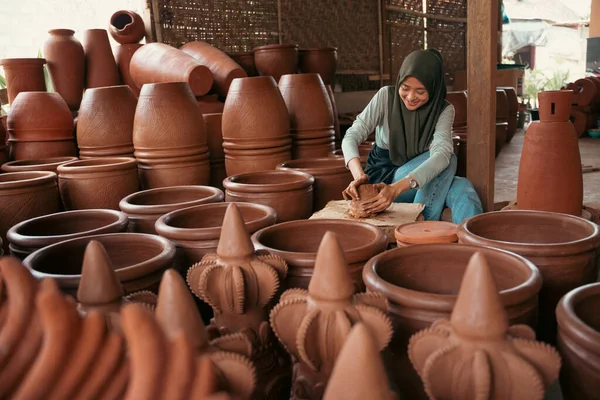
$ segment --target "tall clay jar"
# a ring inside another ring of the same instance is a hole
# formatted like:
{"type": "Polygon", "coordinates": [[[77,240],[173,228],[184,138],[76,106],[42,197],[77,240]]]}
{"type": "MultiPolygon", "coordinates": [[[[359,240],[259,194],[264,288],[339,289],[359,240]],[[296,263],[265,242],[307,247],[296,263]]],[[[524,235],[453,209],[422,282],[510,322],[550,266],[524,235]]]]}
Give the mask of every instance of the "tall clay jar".
{"type": "Polygon", "coordinates": [[[67,29],[55,29],[49,31],[50,36],[44,44],[43,53],[47,63],[48,72],[52,82],[53,89],[61,95],[69,107],[73,111],[78,110],[82,98],[85,80],[85,56],[82,44],[74,37],[74,31],[67,29]]]}
{"type": "Polygon", "coordinates": [[[140,15],[133,11],[127,10],[119,10],[111,16],[108,30],[113,39],[122,45],[139,43],[145,36],[145,27],[144,22],[140,15]]]}
{"type": "Polygon", "coordinates": [[[58,174],[60,193],[66,210],[95,209],[108,209],[119,210],[119,202],[124,197],[139,190],[139,184],[136,159],[127,157],[109,157],[86,160],[80,160],[65,164],[58,167],[58,174]]]}
{"type": "Polygon", "coordinates": [[[333,47],[328,48],[299,49],[299,70],[303,73],[318,73],[321,77],[325,85],[331,85],[337,68],[337,48],[333,47]]]}
{"type": "Polygon", "coordinates": [[[8,94],[8,102],[12,105],[15,99],[20,92],[31,92],[46,91],[46,85],[43,67],[47,60],[40,58],[11,58],[0,60],[0,65],[4,70],[8,94]]]}
{"type": "Polygon", "coordinates": [[[269,45],[257,47],[253,50],[256,69],[261,76],[272,76],[277,82],[282,75],[296,73],[298,68],[298,46],[295,44],[275,44],[273,45],[269,45]]]}
{"type": "Polygon", "coordinates": [[[84,30],[83,45],[86,61],[86,77],[85,88],[91,88],[120,85],[120,81],[119,72],[113,55],[108,36],[107,31],[103,29],[84,30]]]}
{"type": "Polygon", "coordinates": [[[139,97],[140,89],[135,82],[131,76],[130,71],[130,66],[131,60],[134,54],[137,50],[143,46],[142,44],[135,43],[133,44],[126,44],[117,46],[114,51],[115,60],[119,69],[120,77],[122,83],[129,86],[137,98],[139,97]]]}

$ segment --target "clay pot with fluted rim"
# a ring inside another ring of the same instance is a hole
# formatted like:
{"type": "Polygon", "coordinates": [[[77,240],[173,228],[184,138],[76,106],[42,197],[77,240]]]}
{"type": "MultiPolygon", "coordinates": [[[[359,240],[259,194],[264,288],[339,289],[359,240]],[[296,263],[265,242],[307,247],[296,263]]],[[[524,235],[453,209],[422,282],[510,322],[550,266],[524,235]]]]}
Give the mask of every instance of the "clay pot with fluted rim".
{"type": "Polygon", "coordinates": [[[228,56],[238,64],[244,69],[248,77],[252,77],[258,75],[255,65],[254,59],[254,55],[252,51],[248,52],[228,53],[228,56]]]}
{"type": "Polygon", "coordinates": [[[17,172],[40,171],[45,171],[56,172],[59,165],[65,164],[77,160],[77,157],[54,157],[50,158],[33,160],[27,160],[13,161],[2,164],[1,169],[4,172],[17,172]]]}
{"type": "Polygon", "coordinates": [[[215,113],[213,114],[203,114],[203,116],[209,151],[210,159],[210,166],[211,180],[210,185],[223,190],[222,182],[227,176],[225,165],[225,156],[223,148],[223,142],[221,126],[222,126],[222,113],[215,113]]]}
{"type": "Polygon", "coordinates": [[[66,210],[97,209],[108,209],[119,210],[119,202],[124,197],[139,190],[139,184],[136,159],[129,157],[106,157],[75,161],[61,165],[57,168],[60,193],[66,210]]]}
{"type": "Polygon", "coordinates": [[[296,73],[298,68],[298,46],[295,44],[276,44],[257,47],[253,49],[254,61],[258,73],[262,76],[272,76],[277,82],[282,75],[296,73]]]}
{"type": "Polygon", "coordinates": [[[115,48],[114,54],[116,63],[118,67],[121,80],[122,83],[129,86],[136,97],[139,97],[140,89],[135,82],[131,76],[130,71],[130,67],[131,59],[136,51],[144,45],[136,43],[134,44],[128,44],[120,45],[115,48]]]}
{"type": "Polygon", "coordinates": [[[10,243],[9,248],[12,255],[22,260],[35,251],[44,247],[67,240],[85,236],[123,232],[127,231],[128,220],[126,215],[118,211],[103,209],[92,209],[88,210],[81,210],[61,212],[42,216],[26,220],[11,227],[7,233],[7,238],[10,243]]]}
{"type": "Polygon", "coordinates": [[[416,221],[397,226],[394,231],[394,235],[398,247],[406,247],[419,244],[448,243],[456,243],[458,239],[457,235],[458,225],[450,222],[440,221],[416,221]]]}
{"type": "Polygon", "coordinates": [[[120,85],[120,80],[119,73],[110,44],[107,31],[103,29],[90,29],[84,31],[83,40],[83,45],[86,61],[86,75],[85,88],[91,88],[120,85]]]}
{"type": "Polygon", "coordinates": [[[92,235],[59,242],[35,251],[26,258],[23,263],[37,279],[53,278],[64,292],[76,296],[77,291],[81,276],[81,269],[85,250],[90,241],[95,240],[101,243],[105,249],[118,278],[127,294],[142,290],[157,291],[160,281],[165,270],[172,267],[175,257],[175,248],[173,244],[164,238],[158,236],[138,233],[111,233],[113,234],[92,235]]]}
{"type": "Polygon", "coordinates": [[[108,30],[113,39],[122,45],[127,44],[135,44],[140,42],[145,36],[145,25],[141,16],[135,12],[130,10],[119,10],[111,16],[108,30]]]}
{"type": "Polygon", "coordinates": [[[46,64],[46,60],[42,58],[8,58],[0,60],[0,65],[4,70],[8,95],[8,100],[11,106],[19,93],[24,92],[35,92],[46,91],[46,85],[44,73],[44,64],[46,64]]]}
{"type": "Polygon", "coordinates": [[[331,85],[337,68],[337,48],[333,47],[329,47],[325,48],[315,48],[299,49],[299,70],[303,73],[316,73],[320,75],[325,85],[331,85]]]}
{"type": "Polygon", "coordinates": [[[267,205],[275,209],[277,213],[277,221],[282,222],[309,218],[313,211],[313,185],[315,181],[313,176],[303,172],[293,171],[264,171],[260,172],[246,173],[227,177],[223,183],[227,202],[247,202],[267,205]]]}
{"type": "Polygon", "coordinates": [[[224,198],[224,193],[220,190],[216,188],[205,186],[171,186],[132,193],[121,200],[119,204],[120,209],[126,214],[129,220],[129,231],[134,232],[143,233],[156,234],[155,225],[156,220],[165,214],[181,209],[203,204],[216,203],[222,202],[224,198]]]}

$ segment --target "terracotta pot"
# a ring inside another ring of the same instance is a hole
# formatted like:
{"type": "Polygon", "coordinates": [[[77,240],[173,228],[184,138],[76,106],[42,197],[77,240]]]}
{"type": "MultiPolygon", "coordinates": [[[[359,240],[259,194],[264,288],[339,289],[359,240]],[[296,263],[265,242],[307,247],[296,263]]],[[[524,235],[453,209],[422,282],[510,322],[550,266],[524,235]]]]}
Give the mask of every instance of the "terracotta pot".
{"type": "Polygon", "coordinates": [[[446,100],[451,103],[454,107],[455,111],[455,116],[453,126],[465,126],[467,123],[467,108],[468,100],[466,91],[454,91],[446,93],[446,100]]]}
{"type": "Polygon", "coordinates": [[[174,186],[147,190],[134,193],[122,199],[119,204],[120,209],[126,214],[129,219],[129,231],[134,232],[156,234],[155,225],[156,220],[163,215],[180,209],[203,204],[222,202],[224,198],[224,193],[220,190],[215,188],[204,186],[174,186]]]}
{"type": "Polygon", "coordinates": [[[128,224],[127,216],[118,211],[102,209],[95,210],[82,210],[62,212],[37,217],[19,223],[10,228],[7,235],[11,255],[23,260],[30,254],[37,250],[50,245],[67,240],[86,236],[111,233],[125,232],[128,224]]]}
{"type": "Polygon", "coordinates": [[[136,51],[130,61],[130,73],[137,86],[141,88],[143,84],[173,82],[187,82],[195,96],[202,96],[209,92],[213,84],[213,77],[209,69],[189,55],[169,45],[162,43],[150,43],[145,45],[136,51]]]}
{"type": "Polygon", "coordinates": [[[61,290],[75,297],[81,277],[81,268],[85,249],[91,240],[95,240],[100,242],[105,249],[118,278],[122,284],[126,293],[130,293],[142,290],[151,290],[156,292],[160,281],[165,270],[172,267],[175,257],[175,246],[164,238],[154,235],[134,233],[116,233],[112,234],[94,235],[64,241],[39,249],[27,257],[23,263],[37,279],[50,278],[55,279],[61,290]]]}
{"type": "Polygon", "coordinates": [[[540,319],[538,338],[553,344],[556,336],[556,322],[554,311],[559,300],[565,293],[579,286],[596,281],[598,277],[598,268],[595,251],[600,244],[600,232],[597,225],[584,219],[563,214],[529,211],[501,211],[478,215],[464,222],[459,229],[459,242],[501,248],[522,255],[534,263],[541,271],[544,284],[540,294],[540,319]]]}
{"type": "Polygon", "coordinates": [[[59,93],[71,110],[78,110],[82,98],[85,80],[85,56],[82,44],[74,37],[74,31],[67,29],[54,29],[49,31],[50,36],[44,44],[43,53],[47,63],[48,72],[52,83],[53,90],[59,93]]]}
{"type": "Polygon", "coordinates": [[[333,91],[330,85],[326,85],[326,89],[328,93],[332,105],[332,109],[334,125],[335,136],[336,142],[341,143],[342,138],[341,134],[341,130],[340,126],[339,119],[335,97],[333,93],[333,91]]]}
{"type": "Polygon", "coordinates": [[[560,378],[560,384],[564,400],[592,400],[597,398],[600,387],[598,380],[598,372],[600,368],[600,323],[597,310],[600,304],[600,282],[580,287],[571,291],[562,298],[556,310],[558,325],[557,347],[562,358],[562,366],[560,378]]]}
{"type": "Polygon", "coordinates": [[[223,147],[226,154],[227,152],[245,154],[239,151],[243,150],[251,150],[256,154],[266,154],[271,151],[268,149],[273,149],[292,144],[292,139],[289,135],[277,138],[267,139],[237,139],[232,140],[226,139],[223,142],[223,147]]]}
{"type": "MultiPolygon", "coordinates": [[[[215,253],[221,236],[221,229],[226,210],[230,203],[216,203],[195,206],[174,211],[164,215],[158,219],[155,226],[157,233],[173,242],[177,248],[178,263],[185,271],[195,263],[200,262],[204,256],[210,253],[215,253]]],[[[251,234],[263,228],[273,225],[277,219],[277,213],[273,208],[262,204],[242,203],[236,203],[248,233],[251,234]]]]}
{"type": "Polygon", "coordinates": [[[214,94],[215,95],[208,95],[202,96],[197,98],[197,103],[199,107],[201,115],[207,114],[222,113],[224,109],[224,104],[218,100],[218,95],[214,94]]]}
{"type": "Polygon", "coordinates": [[[258,173],[275,169],[277,165],[292,158],[291,145],[287,145],[265,149],[249,150],[243,150],[237,151],[229,149],[224,142],[225,160],[225,167],[227,176],[231,176],[248,173],[258,173]]]}
{"type": "Polygon", "coordinates": [[[329,137],[324,139],[319,142],[309,143],[313,141],[301,140],[297,140],[293,142],[294,144],[292,150],[292,159],[297,159],[318,158],[329,157],[330,153],[335,150],[335,140],[333,135],[329,137]]]}
{"type": "Polygon", "coordinates": [[[6,239],[6,232],[14,225],[22,221],[39,216],[58,212],[60,207],[58,189],[56,181],[56,174],[52,172],[42,171],[37,171],[33,172],[21,172],[0,174],[0,236],[3,242],[4,254],[8,254],[8,242],[6,239]]]}
{"type": "Polygon", "coordinates": [[[24,92],[35,92],[46,91],[46,86],[44,74],[44,65],[47,60],[40,58],[9,58],[0,60],[0,65],[4,70],[4,76],[6,80],[8,95],[8,100],[11,106],[19,93],[24,92]]]}
{"type": "Polygon", "coordinates": [[[78,117],[77,140],[80,151],[80,159],[100,157],[123,156],[132,156],[134,151],[132,138],[133,134],[133,125],[137,102],[135,95],[127,85],[89,89],[85,91],[78,117]]]}
{"type": "Polygon", "coordinates": [[[303,73],[316,73],[320,75],[324,84],[326,85],[330,85],[335,76],[337,65],[337,48],[331,47],[333,48],[323,48],[301,49],[299,51],[299,70],[303,73]]]}
{"type": "MultiPolygon", "coordinates": [[[[572,104],[578,106],[588,106],[594,103],[598,92],[594,83],[594,82],[586,78],[576,80],[573,84],[572,88],[574,91],[574,95],[572,99],[572,104]]],[[[571,89],[568,84],[567,88],[571,89]]]]}
{"type": "Polygon", "coordinates": [[[217,48],[212,46],[208,43],[199,41],[185,43],[180,49],[185,53],[191,56],[197,60],[203,65],[209,68],[214,78],[214,89],[223,99],[227,96],[230,85],[233,79],[240,78],[248,76],[244,69],[226,54],[217,48]]]}
{"type": "Polygon", "coordinates": [[[198,154],[194,155],[175,157],[174,155],[180,153],[182,149],[165,149],[173,152],[162,158],[142,158],[138,157],[138,167],[141,189],[148,189],[173,186],[198,185],[209,185],[211,177],[209,156],[206,145],[198,154]]]}
{"type": "Polygon", "coordinates": [[[254,60],[254,56],[253,52],[242,52],[238,53],[229,53],[228,55],[238,64],[244,69],[248,77],[253,77],[258,75],[255,65],[254,60]]]}
{"type": "Polygon", "coordinates": [[[58,166],[59,190],[66,210],[91,209],[108,209],[119,210],[119,201],[126,196],[139,190],[139,184],[136,159],[128,157],[109,157],[76,161],[58,166]]]}
{"type": "Polygon", "coordinates": [[[318,211],[325,207],[329,201],[336,200],[343,200],[342,192],[349,184],[353,180],[351,172],[347,169],[343,160],[332,158],[307,158],[305,159],[287,161],[277,166],[277,170],[293,170],[307,173],[313,175],[315,180],[314,187],[314,195],[313,212],[318,211]]]}
{"type": "Polygon", "coordinates": [[[130,65],[131,59],[136,51],[144,45],[136,43],[134,44],[129,44],[121,45],[117,46],[114,53],[116,62],[119,70],[120,76],[122,83],[129,86],[136,97],[139,97],[140,89],[135,82],[131,76],[130,71],[130,65]]]}
{"type": "Polygon", "coordinates": [[[496,122],[495,139],[495,157],[498,157],[507,140],[509,123],[505,122],[496,122]]]}
{"type": "Polygon", "coordinates": [[[394,229],[394,236],[397,242],[398,247],[407,247],[412,245],[421,244],[446,243],[454,243],[458,241],[457,233],[458,225],[449,222],[439,221],[418,221],[400,225],[394,229]]]}
{"type": "Polygon", "coordinates": [[[0,169],[4,172],[17,172],[40,171],[45,171],[56,172],[59,165],[65,164],[77,160],[77,157],[56,157],[52,158],[48,158],[35,160],[25,160],[8,162],[2,165],[0,169]]]}
{"type": "Polygon", "coordinates": [[[144,22],[140,15],[133,11],[127,10],[120,10],[111,15],[109,26],[109,31],[113,39],[120,44],[135,44],[140,42],[145,36],[145,27],[144,22]]]}
{"type": "Polygon", "coordinates": [[[500,88],[496,88],[496,122],[508,122],[509,116],[510,115],[508,98],[505,91],[500,88]]]}
{"type": "Polygon", "coordinates": [[[352,278],[356,292],[364,291],[365,287],[361,276],[364,264],[372,257],[386,250],[388,242],[387,235],[379,228],[363,222],[346,220],[328,220],[321,219],[286,222],[265,228],[255,233],[252,238],[256,248],[266,250],[283,258],[288,264],[288,272],[285,282],[285,288],[300,288],[307,289],[312,276],[318,248],[325,233],[330,231],[336,234],[344,254],[344,258],[348,265],[348,269],[352,278]]]}
{"type": "Polygon", "coordinates": [[[571,109],[571,105],[573,97],[573,90],[559,90],[557,91],[543,91],[538,93],[539,111],[539,117],[541,122],[559,122],[568,121],[571,109]]]}
{"type": "Polygon", "coordinates": [[[313,185],[315,180],[311,175],[296,171],[261,171],[263,172],[246,173],[227,177],[223,184],[226,191],[226,202],[248,202],[267,205],[275,209],[277,213],[277,221],[282,222],[308,218],[312,215],[313,207],[313,185]]]}
{"type": "Polygon", "coordinates": [[[253,50],[256,69],[261,76],[272,76],[277,82],[282,75],[296,73],[298,68],[298,46],[294,44],[276,44],[257,47],[253,50]]]}
{"type": "Polygon", "coordinates": [[[390,353],[386,361],[391,380],[395,382],[402,394],[410,394],[409,398],[414,399],[426,398],[421,380],[412,366],[407,354],[407,347],[409,339],[412,335],[431,326],[434,321],[443,318],[449,319],[455,303],[464,272],[471,257],[477,252],[482,253],[485,257],[493,275],[511,324],[524,323],[535,328],[537,319],[538,294],[542,285],[542,278],[539,271],[533,264],[522,257],[509,252],[491,248],[453,244],[424,244],[414,246],[397,248],[374,257],[365,265],[362,276],[368,291],[379,292],[389,300],[389,312],[394,330],[393,338],[389,346],[390,353]]]}
{"type": "Polygon", "coordinates": [[[66,103],[58,93],[38,92],[24,92],[19,94],[11,106],[11,110],[8,120],[8,127],[11,159],[17,160],[34,159],[63,156],[76,156],[76,147],[73,132],[74,128],[72,115],[66,103]]]}
{"type": "Polygon", "coordinates": [[[86,61],[86,75],[85,88],[91,88],[120,85],[119,73],[112,51],[108,37],[107,31],[103,29],[92,29],[84,31],[83,40],[83,45],[86,61]]]}

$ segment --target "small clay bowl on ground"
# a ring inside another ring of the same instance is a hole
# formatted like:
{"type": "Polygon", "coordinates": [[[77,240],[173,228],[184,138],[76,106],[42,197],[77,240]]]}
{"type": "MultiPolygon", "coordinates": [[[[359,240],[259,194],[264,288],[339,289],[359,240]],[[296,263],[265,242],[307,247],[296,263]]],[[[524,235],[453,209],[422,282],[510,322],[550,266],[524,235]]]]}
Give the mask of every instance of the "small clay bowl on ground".
{"type": "Polygon", "coordinates": [[[164,215],[173,211],[202,204],[222,202],[224,198],[224,193],[220,190],[216,188],[208,186],[174,186],[147,190],[134,193],[122,199],[119,204],[120,209],[126,214],[129,219],[129,231],[134,232],[156,234],[155,225],[157,219],[164,215]]]}
{"type": "Polygon", "coordinates": [[[0,167],[3,172],[15,172],[38,171],[47,171],[56,172],[59,165],[78,160],[78,157],[55,157],[33,160],[22,160],[7,162],[0,167]]]}
{"type": "Polygon", "coordinates": [[[7,235],[11,255],[15,256],[22,260],[35,251],[52,244],[79,237],[102,234],[122,232],[126,231],[128,222],[126,215],[117,211],[105,209],[97,209],[93,210],[81,210],[61,212],[33,218],[19,223],[10,228],[7,235]]]}
{"type": "Polygon", "coordinates": [[[97,240],[102,244],[106,251],[117,276],[123,285],[126,293],[144,290],[156,291],[165,270],[172,267],[175,257],[175,246],[167,239],[154,235],[135,233],[116,233],[112,234],[94,235],[59,242],[35,251],[22,262],[32,273],[37,279],[50,278],[55,279],[61,289],[68,294],[76,295],[81,276],[81,271],[85,249],[91,240],[97,240]]]}
{"type": "Polygon", "coordinates": [[[346,261],[357,292],[365,290],[361,275],[364,264],[372,257],[386,250],[388,241],[387,237],[381,229],[372,225],[358,221],[342,220],[315,219],[282,223],[265,228],[255,233],[252,237],[256,249],[263,249],[280,256],[288,263],[288,274],[285,281],[286,288],[302,288],[307,289],[312,276],[318,248],[324,235],[328,231],[335,232],[344,252],[344,256],[346,261]]]}
{"type": "Polygon", "coordinates": [[[398,247],[405,247],[417,244],[444,243],[456,243],[458,239],[457,235],[458,225],[449,222],[439,221],[417,221],[400,225],[394,229],[394,234],[398,247]]]}

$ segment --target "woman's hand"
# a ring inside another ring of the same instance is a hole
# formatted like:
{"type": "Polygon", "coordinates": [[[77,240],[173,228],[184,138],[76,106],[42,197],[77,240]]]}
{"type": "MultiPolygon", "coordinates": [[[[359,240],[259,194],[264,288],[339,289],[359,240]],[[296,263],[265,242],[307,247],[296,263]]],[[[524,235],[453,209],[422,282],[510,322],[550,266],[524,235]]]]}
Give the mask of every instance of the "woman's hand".
{"type": "Polygon", "coordinates": [[[366,201],[362,204],[362,208],[365,212],[373,214],[383,212],[391,205],[395,198],[405,191],[411,189],[407,179],[403,179],[391,185],[389,185],[382,183],[376,184],[375,186],[379,192],[379,194],[370,200],[366,201]]]}
{"type": "Polygon", "coordinates": [[[369,182],[368,175],[364,174],[359,175],[358,178],[354,179],[342,193],[345,200],[360,200],[359,197],[357,187],[361,185],[369,182]]]}

